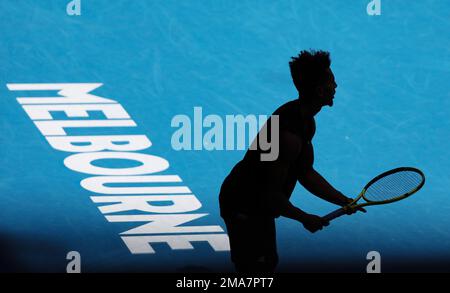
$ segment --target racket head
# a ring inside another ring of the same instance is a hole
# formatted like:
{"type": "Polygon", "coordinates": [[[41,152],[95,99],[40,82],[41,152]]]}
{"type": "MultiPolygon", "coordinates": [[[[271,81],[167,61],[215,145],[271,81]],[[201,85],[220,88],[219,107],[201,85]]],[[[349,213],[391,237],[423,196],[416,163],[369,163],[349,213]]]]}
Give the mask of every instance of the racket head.
{"type": "Polygon", "coordinates": [[[377,176],[367,183],[363,190],[362,195],[363,198],[366,202],[374,204],[383,204],[397,201],[408,197],[421,189],[425,182],[425,175],[421,170],[411,167],[400,167],[385,172],[377,176]]]}

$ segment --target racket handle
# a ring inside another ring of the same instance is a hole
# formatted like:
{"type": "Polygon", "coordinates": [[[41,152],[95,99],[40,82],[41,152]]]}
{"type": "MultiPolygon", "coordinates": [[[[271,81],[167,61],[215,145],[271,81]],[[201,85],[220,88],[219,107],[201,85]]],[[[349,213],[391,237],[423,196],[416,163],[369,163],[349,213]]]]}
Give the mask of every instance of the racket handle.
{"type": "Polygon", "coordinates": [[[345,214],[346,214],[346,212],[344,208],[340,208],[324,216],[323,219],[330,221],[345,214]]]}

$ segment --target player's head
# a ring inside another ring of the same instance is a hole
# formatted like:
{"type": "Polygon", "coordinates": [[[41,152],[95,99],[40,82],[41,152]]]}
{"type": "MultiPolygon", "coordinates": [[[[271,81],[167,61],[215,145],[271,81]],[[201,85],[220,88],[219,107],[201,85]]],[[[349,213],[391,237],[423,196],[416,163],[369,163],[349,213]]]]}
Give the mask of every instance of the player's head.
{"type": "Polygon", "coordinates": [[[321,105],[327,105],[332,106],[335,92],[337,85],[335,82],[333,73],[330,68],[331,62],[329,52],[323,51],[312,51],[301,51],[297,57],[293,57],[289,64],[292,78],[301,98],[310,102],[317,103],[321,105]]]}

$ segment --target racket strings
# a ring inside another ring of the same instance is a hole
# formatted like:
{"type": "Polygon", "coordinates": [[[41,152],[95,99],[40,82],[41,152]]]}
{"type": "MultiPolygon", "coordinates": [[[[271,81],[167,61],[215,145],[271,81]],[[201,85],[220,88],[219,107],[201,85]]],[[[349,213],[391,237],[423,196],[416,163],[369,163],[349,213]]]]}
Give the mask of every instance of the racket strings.
{"type": "Polygon", "coordinates": [[[370,201],[381,201],[392,200],[403,196],[416,189],[422,183],[423,179],[422,175],[414,171],[403,170],[385,176],[380,178],[367,187],[364,197],[370,201]]]}

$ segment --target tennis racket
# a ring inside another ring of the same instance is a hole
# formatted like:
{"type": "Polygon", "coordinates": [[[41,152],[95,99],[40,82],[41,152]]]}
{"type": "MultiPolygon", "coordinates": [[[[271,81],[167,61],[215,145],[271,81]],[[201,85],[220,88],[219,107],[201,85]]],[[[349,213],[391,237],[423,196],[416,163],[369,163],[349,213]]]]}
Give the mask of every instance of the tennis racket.
{"type": "Polygon", "coordinates": [[[360,207],[375,205],[387,204],[401,200],[408,197],[421,189],[425,182],[425,177],[422,171],[418,169],[410,167],[401,167],[382,173],[371,180],[362,190],[358,196],[349,204],[323,217],[326,220],[330,221],[360,207]],[[362,197],[365,201],[364,203],[356,204],[362,197]]]}

